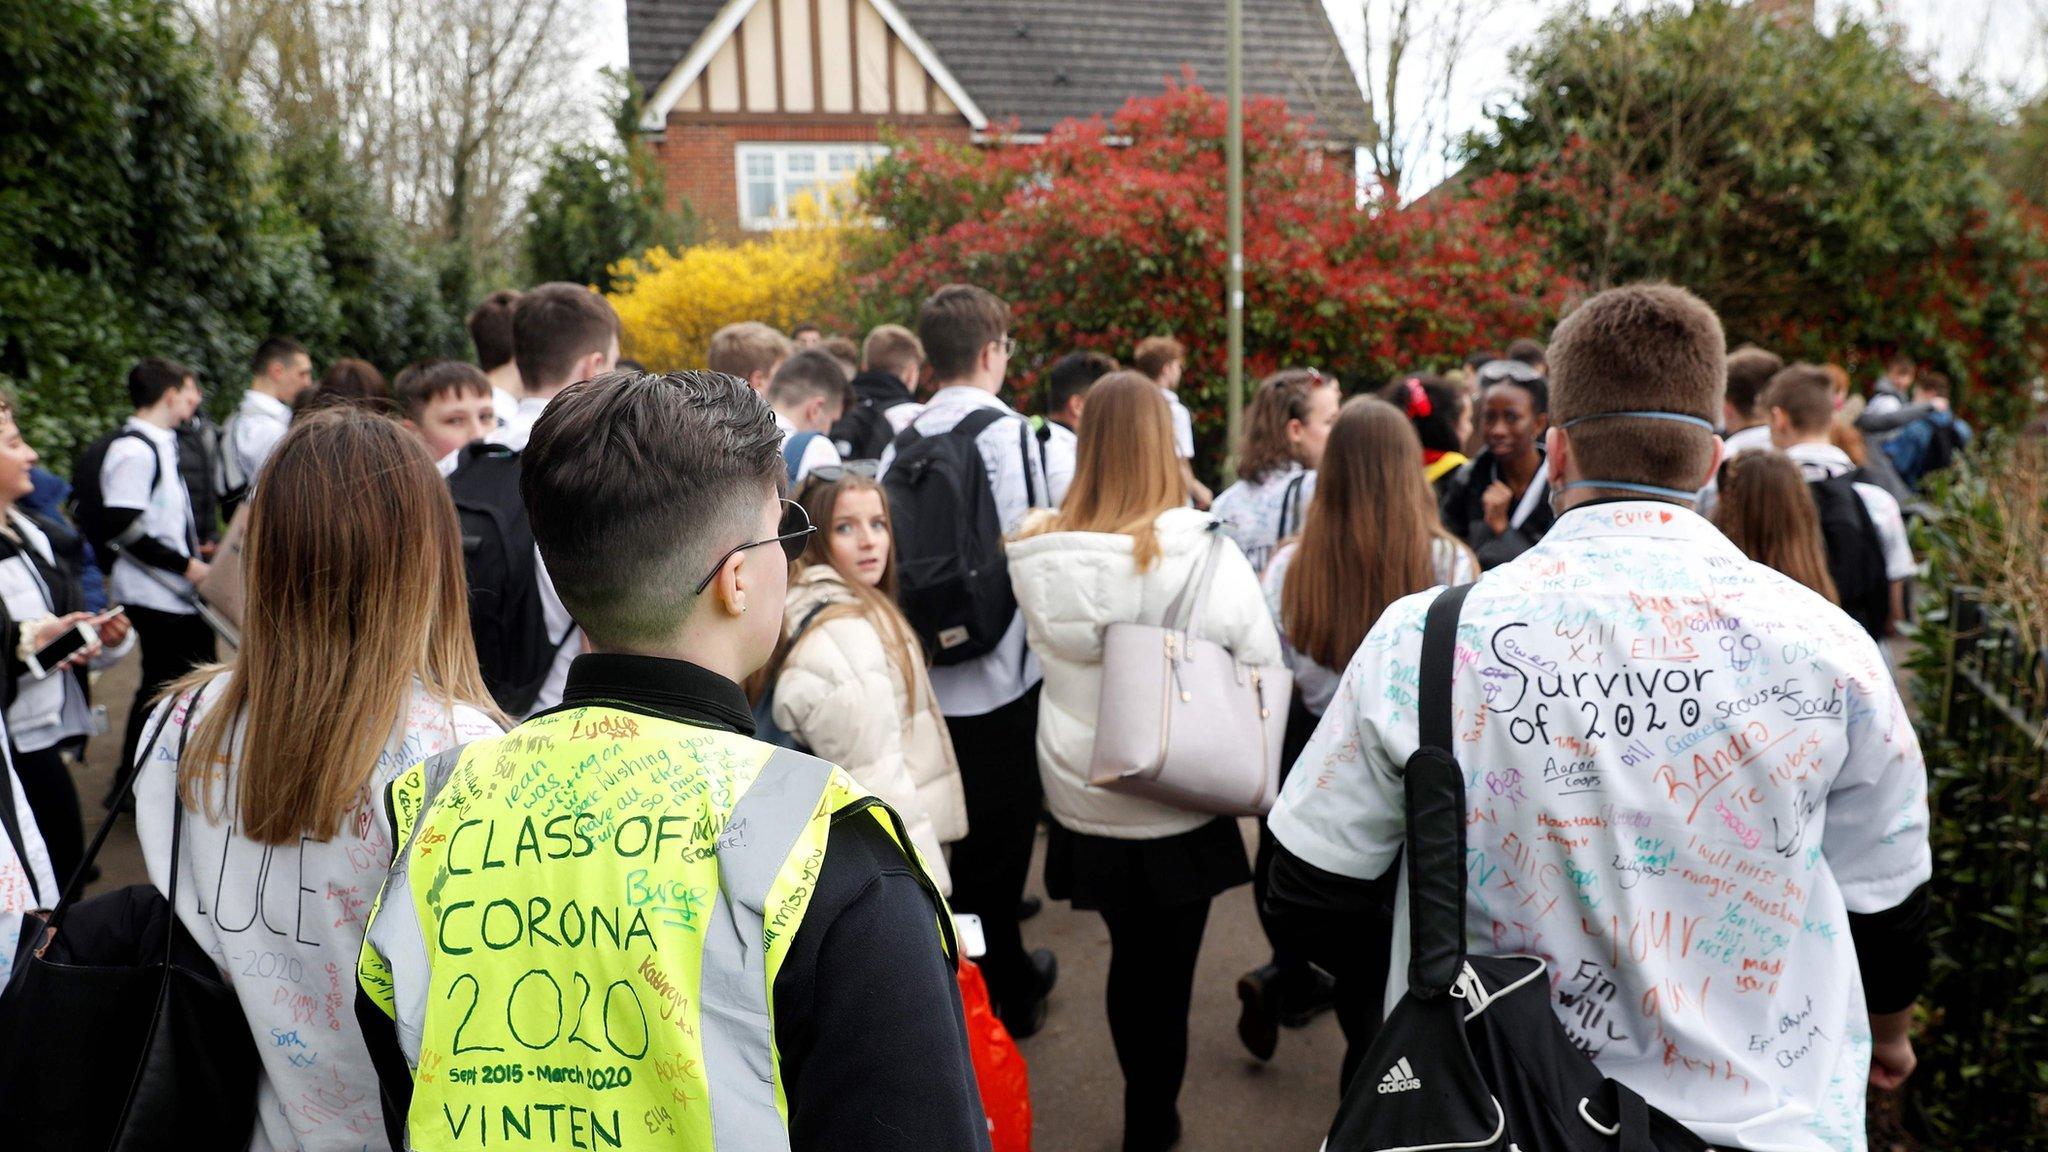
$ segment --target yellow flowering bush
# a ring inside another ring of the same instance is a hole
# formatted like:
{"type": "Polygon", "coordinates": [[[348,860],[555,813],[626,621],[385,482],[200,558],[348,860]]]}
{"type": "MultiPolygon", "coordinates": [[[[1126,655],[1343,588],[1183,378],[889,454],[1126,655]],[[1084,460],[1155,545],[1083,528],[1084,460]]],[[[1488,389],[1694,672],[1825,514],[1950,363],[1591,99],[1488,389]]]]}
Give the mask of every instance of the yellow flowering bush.
{"type": "Polygon", "coordinates": [[[612,267],[615,290],[608,295],[622,322],[622,354],[638,360],[654,372],[704,367],[710,336],[725,324],[756,319],[786,331],[798,323],[835,313],[844,299],[844,228],[812,217],[795,226],[737,243],[705,243],[674,252],[658,247],[612,267]]]}

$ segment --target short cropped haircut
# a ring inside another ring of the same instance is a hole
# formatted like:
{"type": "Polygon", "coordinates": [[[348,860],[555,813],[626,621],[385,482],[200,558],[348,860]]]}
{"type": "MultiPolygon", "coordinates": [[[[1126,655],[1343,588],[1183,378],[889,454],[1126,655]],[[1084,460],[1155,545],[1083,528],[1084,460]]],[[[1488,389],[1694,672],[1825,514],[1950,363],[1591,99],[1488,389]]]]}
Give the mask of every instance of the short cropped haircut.
{"type": "Polygon", "coordinates": [[[1711,307],[1685,289],[1667,285],[1639,284],[1608,290],[1589,299],[1559,324],[1547,349],[1553,425],[1565,428],[1582,478],[1691,490],[1703,484],[1717,442],[1710,428],[1721,420],[1726,386],[1726,341],[1721,322],[1711,307]],[[1586,416],[1629,411],[1665,412],[1695,417],[1709,424],[1709,429],[1666,420],[1618,417],[1571,425],[1586,416]]]}
{"type": "Polygon", "coordinates": [[[1756,419],[1761,415],[1757,409],[1758,399],[1772,378],[1786,366],[1781,357],[1764,349],[1752,346],[1744,346],[1729,354],[1726,363],[1726,404],[1747,419],[1756,419]]]}
{"type": "Polygon", "coordinates": [[[775,371],[766,392],[766,397],[770,404],[799,405],[817,397],[823,397],[838,404],[842,410],[848,405],[850,390],[844,368],[838,359],[822,349],[816,347],[799,351],[785,360],[775,371]]]}
{"type": "Polygon", "coordinates": [[[1826,432],[1832,423],[1834,414],[1833,393],[1828,375],[1822,367],[1809,363],[1796,363],[1775,374],[1759,399],[1759,408],[1767,414],[1773,409],[1784,410],[1794,432],[1802,436],[1811,436],[1826,432]]]}
{"type": "Polygon", "coordinates": [[[612,372],[561,391],[536,423],[522,456],[521,493],[543,561],[565,606],[599,648],[655,644],[673,637],[694,606],[693,590],[722,554],[751,537],[765,502],[779,494],[785,472],[781,454],[782,435],[768,406],[742,379],[703,370],[660,375],[612,372]]]}
{"type": "Polygon", "coordinates": [[[1520,362],[1535,367],[1547,367],[1546,346],[1536,339],[1526,337],[1517,339],[1510,343],[1503,358],[1520,362]]]}
{"type": "Polygon", "coordinates": [[[263,375],[272,364],[288,361],[294,356],[307,354],[305,346],[290,337],[274,335],[262,341],[257,347],[251,359],[251,370],[253,375],[263,375]]]}
{"type": "Polygon", "coordinates": [[[525,388],[550,388],[573,382],[569,378],[579,360],[591,354],[605,352],[620,332],[619,320],[608,300],[585,286],[567,282],[547,282],[522,293],[512,311],[515,359],[525,388]]]}
{"type": "Polygon", "coordinates": [[[800,337],[807,332],[818,333],[822,336],[822,329],[815,323],[807,321],[796,324],[792,329],[790,335],[792,339],[800,337]]]}
{"type": "Polygon", "coordinates": [[[1154,336],[1141,341],[1134,350],[1132,358],[1132,367],[1157,382],[1161,381],[1167,368],[1175,362],[1185,361],[1186,349],[1177,339],[1165,336],[1154,336]]]}
{"type": "Polygon", "coordinates": [[[1913,385],[1913,392],[1948,399],[1952,393],[1951,381],[1943,374],[1932,370],[1917,373],[1913,385]]]}
{"type": "Polygon", "coordinates": [[[507,289],[489,294],[468,316],[465,323],[475,349],[478,364],[486,373],[514,360],[515,352],[513,321],[514,310],[521,296],[519,292],[507,289]]]}
{"type": "Polygon", "coordinates": [[[849,338],[844,336],[831,336],[821,340],[816,347],[830,354],[844,366],[849,376],[856,374],[859,370],[860,355],[858,346],[849,338]]]}
{"type": "Polygon", "coordinates": [[[713,334],[708,348],[707,365],[710,371],[747,379],[758,373],[772,372],[777,364],[789,357],[793,349],[790,339],[769,325],[754,320],[724,326],[713,334]]]}
{"type": "Polygon", "coordinates": [[[1047,412],[1062,413],[1073,397],[1085,395],[1095,382],[1120,368],[1115,359],[1098,351],[1075,351],[1058,360],[1048,372],[1047,389],[1047,412]]]}
{"type": "Polygon", "coordinates": [[[139,410],[151,407],[166,394],[181,387],[185,380],[195,377],[194,371],[182,363],[163,357],[147,357],[138,362],[131,370],[126,381],[129,398],[134,408],[139,410]]]}
{"type": "Polygon", "coordinates": [[[889,373],[900,381],[905,380],[923,363],[924,350],[916,335],[908,329],[899,325],[885,324],[875,328],[868,333],[861,347],[861,366],[864,371],[889,373]]]}
{"type": "Polygon", "coordinates": [[[445,395],[488,397],[492,394],[491,384],[481,368],[464,361],[445,359],[427,359],[409,365],[399,371],[391,385],[393,399],[399,405],[405,416],[416,421],[420,419],[431,402],[445,395]]]}
{"type": "Polygon", "coordinates": [[[982,350],[989,344],[1001,340],[1008,333],[1010,316],[1005,301],[984,289],[967,284],[949,284],[935,291],[920,307],[916,330],[932,368],[935,382],[949,382],[967,377],[974,371],[982,350]]]}

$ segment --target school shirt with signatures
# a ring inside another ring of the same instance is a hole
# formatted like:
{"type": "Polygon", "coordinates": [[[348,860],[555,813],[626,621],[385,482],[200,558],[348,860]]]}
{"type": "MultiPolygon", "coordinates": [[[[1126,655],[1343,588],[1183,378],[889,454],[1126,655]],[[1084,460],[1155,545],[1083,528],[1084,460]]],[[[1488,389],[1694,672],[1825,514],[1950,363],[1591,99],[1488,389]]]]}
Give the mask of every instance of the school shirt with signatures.
{"type": "MultiPolygon", "coordinates": [[[[452,714],[416,681],[391,737],[379,755],[358,803],[330,841],[296,836],[283,845],[265,845],[245,837],[231,820],[215,821],[199,810],[186,809],[178,852],[179,884],[176,912],[198,943],[212,954],[241,1003],[262,1064],[252,1152],[342,1152],[383,1145],[384,1126],[375,1073],[354,1012],[356,966],[371,902],[380,890],[393,853],[390,827],[380,798],[393,777],[436,752],[501,732],[483,712],[457,703],[452,714]]],[[[145,748],[136,787],[137,830],[151,882],[165,890],[169,878],[178,732],[193,720],[181,697],[157,706],[174,710],[156,746],[145,748]]],[[[218,762],[211,797],[235,796],[241,734],[237,730],[234,753],[218,762]]],[[[226,684],[217,676],[205,690],[202,717],[226,684]]]]}
{"type": "MultiPolygon", "coordinates": [[[[1467,943],[1474,953],[1536,955],[1548,963],[1555,1011],[1576,1044],[1601,1067],[1712,1143],[1763,1151],[1865,1148],[1863,1103],[1872,1042],[1848,914],[1886,912],[1930,877],[1925,762],[1877,645],[1843,613],[1806,588],[1746,558],[1703,518],[1668,504],[1617,500],[1568,511],[1536,547],[1485,575],[1463,607],[1452,683],[1456,754],[1465,772],[1467,807],[1467,943]]],[[[1384,875],[1403,841],[1401,766],[1415,748],[1424,593],[1396,602],[1367,636],[1270,817],[1274,835],[1307,864],[1356,880],[1384,875]]],[[[1389,1004],[1406,990],[1405,880],[1394,935],[1389,1004]]]]}

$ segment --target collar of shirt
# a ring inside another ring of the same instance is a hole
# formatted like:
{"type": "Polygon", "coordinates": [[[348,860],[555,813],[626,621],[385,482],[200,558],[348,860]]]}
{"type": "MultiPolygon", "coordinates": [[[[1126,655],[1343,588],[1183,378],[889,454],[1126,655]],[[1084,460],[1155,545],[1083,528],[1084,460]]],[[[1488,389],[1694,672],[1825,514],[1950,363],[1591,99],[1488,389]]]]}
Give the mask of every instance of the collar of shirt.
{"type": "Polygon", "coordinates": [[[1630,499],[1603,499],[1578,505],[1559,515],[1539,546],[1544,550],[1576,540],[1600,537],[1631,536],[1682,541],[1704,552],[1738,558],[1742,555],[1712,523],[1690,509],[1662,501],[1630,499]]]}
{"type": "Polygon", "coordinates": [[[584,706],[611,705],[676,722],[752,736],[755,730],[753,715],[742,687],[734,682],[688,661],[622,653],[588,653],[577,656],[569,670],[560,705],[541,714],[584,706]]]}
{"type": "Polygon", "coordinates": [[[287,424],[293,415],[292,408],[280,399],[252,388],[244,393],[238,410],[245,413],[262,416],[287,424]]]}
{"type": "Polygon", "coordinates": [[[520,399],[516,409],[516,415],[529,422],[536,420],[545,410],[549,403],[549,398],[527,396],[520,399]]]}
{"type": "Polygon", "coordinates": [[[160,427],[137,416],[130,416],[123,426],[127,429],[140,432],[154,445],[161,449],[167,448],[175,450],[176,434],[173,429],[160,427]]]}
{"type": "Polygon", "coordinates": [[[940,389],[933,395],[927,410],[956,407],[967,408],[993,407],[1006,412],[1013,411],[1007,403],[998,395],[970,385],[955,384],[940,389]]]}
{"type": "Polygon", "coordinates": [[[778,410],[771,409],[775,424],[782,433],[785,440],[797,431],[792,421],[785,417],[783,413],[778,410]]]}
{"type": "Polygon", "coordinates": [[[1817,471],[1829,477],[1853,471],[1856,466],[1844,450],[1830,443],[1810,442],[1795,444],[1784,450],[1785,455],[1805,470],[1817,471]]]}

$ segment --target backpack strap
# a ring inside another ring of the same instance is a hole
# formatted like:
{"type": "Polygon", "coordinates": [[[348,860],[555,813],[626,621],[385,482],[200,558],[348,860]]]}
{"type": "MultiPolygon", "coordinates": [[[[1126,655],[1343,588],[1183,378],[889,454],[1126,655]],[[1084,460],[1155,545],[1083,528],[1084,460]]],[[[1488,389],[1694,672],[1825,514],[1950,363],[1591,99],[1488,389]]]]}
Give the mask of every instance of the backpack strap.
{"type": "Polygon", "coordinates": [[[794,485],[798,478],[802,460],[811,443],[820,434],[813,432],[798,432],[786,438],[783,445],[782,454],[789,482],[794,485]]]}
{"type": "Polygon", "coordinates": [[[1277,529],[1276,539],[1284,541],[1291,533],[1291,529],[1300,526],[1300,494],[1310,473],[1305,470],[1295,474],[1289,481],[1283,495],[1280,518],[1277,529]]]}
{"type": "Polygon", "coordinates": [[[1452,699],[1457,629],[1462,606],[1473,585],[1466,584],[1444,590],[1432,603],[1426,616],[1419,669],[1418,747],[1404,768],[1410,947],[1409,982],[1412,993],[1429,1000],[1453,988],[1464,966],[1465,869],[1466,829],[1463,772],[1456,758],[1452,699]]]}
{"type": "MultiPolygon", "coordinates": [[[[1027,508],[1038,508],[1037,486],[1033,480],[1031,446],[1034,439],[1029,421],[1024,419],[1020,424],[1020,463],[1024,476],[1027,498],[1027,508]]],[[[1040,466],[1043,470],[1043,445],[1040,441],[1040,466]]]]}

